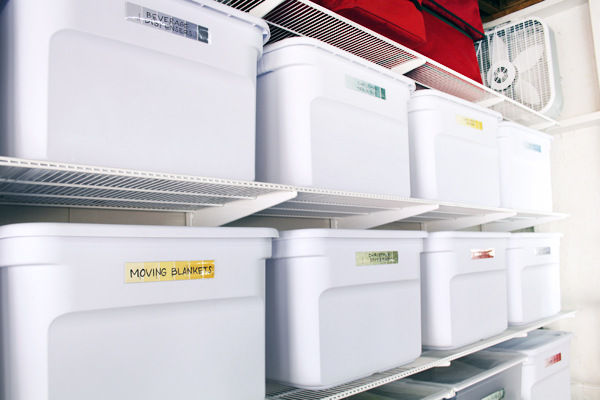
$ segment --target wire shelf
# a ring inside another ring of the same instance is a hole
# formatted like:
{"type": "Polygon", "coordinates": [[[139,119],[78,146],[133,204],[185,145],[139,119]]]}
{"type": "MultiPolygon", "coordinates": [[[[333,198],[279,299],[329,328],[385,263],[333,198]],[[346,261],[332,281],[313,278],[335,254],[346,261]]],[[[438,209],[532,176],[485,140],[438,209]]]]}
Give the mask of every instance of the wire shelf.
{"type": "Polygon", "coordinates": [[[564,318],[574,317],[577,311],[563,311],[556,315],[527,325],[519,326],[511,326],[501,334],[455,350],[441,351],[424,351],[421,356],[411,364],[379,373],[336,387],[326,390],[314,391],[294,388],[272,383],[267,383],[267,393],[266,400],[339,400],[406,377],[437,366],[443,366],[454,360],[517,337],[521,337],[529,332],[540,328],[564,318]]]}
{"type": "Polygon", "coordinates": [[[264,18],[268,22],[272,30],[272,35],[269,43],[273,43],[289,37],[302,36],[314,38],[344,50],[377,64],[404,74],[413,79],[423,87],[439,90],[466,100],[479,103],[483,106],[493,108],[504,113],[505,118],[530,126],[547,123],[557,126],[557,122],[537,112],[434,61],[387,38],[308,0],[214,0],[264,18]],[[256,11],[271,3],[272,9],[266,9],[265,15],[256,11]]]}

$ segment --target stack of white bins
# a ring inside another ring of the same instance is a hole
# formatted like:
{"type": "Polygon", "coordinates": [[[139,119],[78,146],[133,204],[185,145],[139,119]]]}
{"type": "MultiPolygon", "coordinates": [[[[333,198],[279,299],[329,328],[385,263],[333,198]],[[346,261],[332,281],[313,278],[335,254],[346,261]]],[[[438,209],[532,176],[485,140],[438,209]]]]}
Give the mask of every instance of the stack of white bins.
{"type": "Polygon", "coordinates": [[[410,184],[407,110],[410,93],[416,88],[413,81],[349,53],[316,40],[304,38],[290,38],[265,47],[263,58],[259,62],[257,117],[257,180],[269,182],[338,190],[410,197],[410,184]]]}
{"type": "Polygon", "coordinates": [[[408,363],[420,356],[421,348],[419,257],[423,246],[424,232],[308,229],[282,232],[280,238],[274,241],[273,258],[267,262],[267,379],[284,384],[307,389],[324,389],[408,363]]]}
{"type": "Polygon", "coordinates": [[[559,252],[561,233],[520,233],[512,235],[508,242],[507,253],[508,320],[510,325],[522,325],[557,314],[561,309],[560,280],[560,259],[559,252]]]}
{"type": "Polygon", "coordinates": [[[500,206],[500,188],[499,184],[497,135],[498,125],[502,118],[501,114],[450,95],[434,90],[421,90],[412,94],[409,106],[409,118],[411,177],[411,193],[413,197],[427,199],[496,207],[500,206]]]}
{"type": "Polygon", "coordinates": [[[16,400],[196,399],[226,400],[235,399],[263,400],[265,396],[264,353],[265,330],[264,287],[265,259],[271,256],[271,239],[277,236],[276,230],[263,228],[221,228],[153,227],[75,224],[19,224],[0,227],[0,313],[3,380],[0,385],[0,398],[16,400]]]}
{"type": "Polygon", "coordinates": [[[449,367],[439,367],[433,368],[407,378],[410,381],[418,381],[434,385],[438,385],[452,389],[455,395],[452,399],[461,400],[479,400],[520,399],[521,387],[522,363],[527,360],[527,356],[516,353],[502,353],[487,351],[474,353],[453,361],[449,367]]]}
{"type": "Polygon", "coordinates": [[[570,342],[575,337],[572,333],[547,330],[537,330],[529,333],[526,338],[513,339],[493,347],[492,350],[498,351],[517,352],[526,355],[529,359],[523,364],[521,400],[555,400],[571,399],[570,388],[570,342]]]}
{"type": "Polygon", "coordinates": [[[4,2],[0,17],[0,147],[2,156],[153,171],[249,180],[254,179],[255,144],[256,63],[270,34],[265,21],[211,0],[130,0],[62,0],[47,2],[9,0],[4,2]]]}
{"type": "Polygon", "coordinates": [[[550,162],[550,149],[553,138],[549,135],[523,126],[513,122],[502,121],[498,130],[498,141],[501,206],[507,208],[548,212],[552,212],[552,196],[550,162]]]}
{"type": "Polygon", "coordinates": [[[424,347],[440,349],[454,349],[502,333],[507,327],[506,247],[510,233],[454,232],[436,232],[429,234],[424,243],[424,250],[421,257],[422,311],[422,339],[424,347]]]}

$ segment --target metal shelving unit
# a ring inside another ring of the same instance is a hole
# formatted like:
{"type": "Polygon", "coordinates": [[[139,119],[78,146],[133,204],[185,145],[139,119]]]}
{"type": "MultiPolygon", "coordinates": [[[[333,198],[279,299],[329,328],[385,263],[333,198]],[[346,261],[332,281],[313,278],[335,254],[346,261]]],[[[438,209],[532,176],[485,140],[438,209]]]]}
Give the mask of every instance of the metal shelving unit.
{"type": "Polygon", "coordinates": [[[556,315],[524,326],[511,326],[501,334],[455,350],[441,351],[424,351],[419,358],[410,364],[354,381],[328,390],[314,391],[293,388],[275,384],[267,384],[267,395],[266,400],[338,400],[391,382],[434,367],[447,366],[454,360],[490,347],[513,338],[524,337],[529,332],[565,318],[574,317],[577,311],[563,311],[556,315]]]}
{"type": "Polygon", "coordinates": [[[188,213],[188,225],[203,226],[219,226],[250,215],[330,219],[334,228],[367,229],[397,221],[418,222],[424,231],[454,230],[486,224],[486,230],[507,231],[525,228],[565,218],[566,214],[529,212],[436,201],[288,186],[282,185],[160,173],[0,157],[0,204],[163,211],[175,211],[188,213]]]}
{"type": "Polygon", "coordinates": [[[445,66],[356,23],[308,0],[215,0],[264,19],[269,23],[271,31],[270,44],[290,37],[303,36],[320,40],[411,78],[425,88],[437,89],[502,113],[505,118],[527,126],[548,128],[561,125],[554,120],[450,69],[445,66]]]}

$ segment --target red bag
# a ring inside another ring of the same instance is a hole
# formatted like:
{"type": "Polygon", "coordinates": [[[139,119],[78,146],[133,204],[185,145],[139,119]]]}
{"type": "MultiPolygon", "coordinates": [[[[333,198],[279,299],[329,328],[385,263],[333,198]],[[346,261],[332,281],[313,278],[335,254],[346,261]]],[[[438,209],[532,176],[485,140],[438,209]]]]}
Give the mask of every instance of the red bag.
{"type": "Polygon", "coordinates": [[[436,17],[427,12],[423,12],[423,15],[427,33],[427,42],[419,46],[412,47],[415,51],[446,66],[459,73],[482,84],[482,80],[476,55],[475,47],[471,38],[462,32],[436,17]]]}
{"type": "Polygon", "coordinates": [[[484,30],[480,14],[477,0],[422,0],[423,7],[444,18],[471,36],[474,42],[485,37],[484,30]]]}
{"type": "Polygon", "coordinates": [[[415,46],[426,42],[425,27],[421,7],[421,0],[312,0],[313,2],[331,10],[390,39],[408,46],[415,46]]]}

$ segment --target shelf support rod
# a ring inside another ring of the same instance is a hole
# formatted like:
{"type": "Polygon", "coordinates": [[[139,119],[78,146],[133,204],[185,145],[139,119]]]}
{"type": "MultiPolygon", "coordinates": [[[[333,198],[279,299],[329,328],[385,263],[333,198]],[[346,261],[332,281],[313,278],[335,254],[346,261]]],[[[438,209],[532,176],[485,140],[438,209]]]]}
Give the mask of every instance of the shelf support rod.
{"type": "Polygon", "coordinates": [[[374,212],[367,215],[358,215],[345,217],[337,219],[337,228],[342,229],[368,229],[404,219],[438,209],[440,205],[434,204],[426,204],[422,205],[410,206],[400,209],[389,210],[374,212]]]}
{"type": "Polygon", "coordinates": [[[265,0],[264,2],[255,7],[249,11],[249,14],[259,18],[262,18],[282,3],[285,0],[265,0]]]}
{"type": "Polygon", "coordinates": [[[560,215],[558,216],[554,215],[552,216],[548,216],[530,219],[513,221],[493,224],[484,225],[483,227],[484,231],[491,232],[509,232],[513,231],[532,227],[561,220],[566,218],[566,215],[560,215]]]}
{"type": "Polygon", "coordinates": [[[426,64],[426,60],[421,58],[416,58],[401,64],[393,68],[391,68],[391,70],[401,75],[403,75],[413,70],[426,64]]]}
{"type": "Polygon", "coordinates": [[[212,207],[198,210],[193,213],[192,220],[193,226],[214,227],[220,226],[258,212],[297,197],[297,191],[282,191],[258,196],[252,200],[242,200],[225,203],[222,207],[212,207]]]}
{"type": "Polygon", "coordinates": [[[516,212],[500,212],[498,213],[493,213],[482,215],[478,215],[454,219],[427,222],[425,225],[428,232],[445,231],[451,231],[485,224],[490,222],[512,217],[516,215],[516,212]]]}

